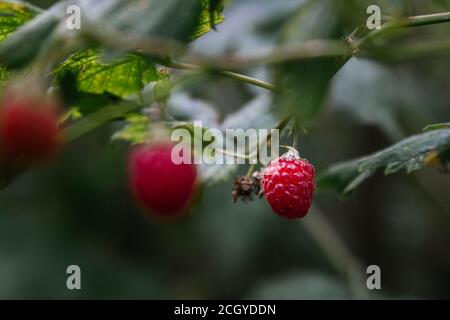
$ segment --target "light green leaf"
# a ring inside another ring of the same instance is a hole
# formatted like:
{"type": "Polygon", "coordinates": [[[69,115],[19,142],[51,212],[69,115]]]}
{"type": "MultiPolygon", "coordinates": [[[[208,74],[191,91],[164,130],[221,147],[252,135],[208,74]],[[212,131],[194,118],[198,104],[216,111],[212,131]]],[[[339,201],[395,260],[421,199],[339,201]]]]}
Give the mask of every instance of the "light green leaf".
{"type": "Polygon", "coordinates": [[[76,78],[77,90],[97,94],[109,93],[121,98],[126,98],[141,91],[146,84],[153,81],[158,81],[168,76],[165,71],[157,69],[154,64],[143,58],[133,54],[129,54],[122,58],[106,62],[103,58],[103,53],[97,49],[92,49],[79,52],[70,57],[54,71],[58,74],[63,74],[67,72],[74,74],[76,78]]]}
{"type": "MultiPolygon", "coordinates": [[[[275,128],[277,124],[277,120],[272,111],[272,101],[271,97],[265,94],[261,94],[248,102],[238,111],[227,116],[221,124],[220,128],[224,133],[226,129],[241,129],[246,130],[251,128],[256,129],[271,129],[275,128]]],[[[237,171],[240,165],[236,164],[218,164],[208,165],[204,164],[200,166],[200,170],[203,179],[209,186],[231,178],[237,171]]],[[[253,152],[257,149],[257,144],[248,144],[248,154],[253,152]]]]}
{"type": "Polygon", "coordinates": [[[199,22],[202,8],[201,1],[197,0],[121,0],[111,4],[111,0],[97,0],[95,4],[87,3],[87,7],[97,6],[97,2],[103,3],[112,10],[103,10],[99,15],[92,15],[88,13],[87,19],[92,23],[98,23],[99,28],[102,25],[125,32],[146,36],[171,39],[183,42],[188,42],[195,31],[199,22]]]}
{"type": "MultiPolygon", "coordinates": [[[[0,41],[2,41],[18,28],[33,18],[37,14],[37,10],[30,6],[24,3],[2,1],[0,4],[0,41]]],[[[8,78],[9,72],[3,64],[0,68],[0,85],[3,85],[8,78]]]]}
{"type": "MultiPolygon", "coordinates": [[[[302,123],[309,121],[319,114],[326,98],[332,77],[346,63],[346,57],[340,58],[322,58],[303,60],[294,60],[276,65],[274,71],[274,79],[278,87],[289,89],[276,94],[277,102],[282,112],[292,115],[302,123]]],[[[281,29],[280,43],[301,45],[307,41],[317,39],[326,39],[340,41],[357,25],[364,11],[354,0],[312,0],[303,2],[299,7],[284,24],[281,29]],[[349,19],[348,12],[356,13],[349,19]]]]}
{"type": "Polygon", "coordinates": [[[226,18],[222,15],[223,7],[222,0],[202,0],[202,7],[199,21],[197,26],[190,38],[190,40],[196,39],[209,32],[213,28],[217,25],[223,22],[226,18]]]}
{"type": "MultiPolygon", "coordinates": [[[[211,11],[210,0],[97,0],[79,2],[83,15],[82,23],[87,23],[89,28],[103,31],[106,37],[118,31],[135,35],[145,36],[188,42],[209,31],[213,25],[222,21],[221,10],[220,6],[211,11]],[[214,21],[211,25],[211,16],[214,21]]],[[[0,44],[0,61],[9,68],[20,68],[32,62],[43,48],[52,43],[54,31],[60,20],[66,16],[66,7],[71,1],[60,1],[46,11],[40,11],[21,3],[12,3],[2,2],[0,8],[0,41],[10,34],[7,39],[0,44]],[[15,29],[28,21],[30,21],[12,34],[15,29]],[[37,13],[41,13],[33,18],[37,13]]],[[[100,45],[112,39],[97,39],[100,45]]]]}
{"type": "Polygon", "coordinates": [[[53,33],[58,22],[58,20],[53,14],[52,8],[39,15],[40,11],[23,3],[14,3],[2,2],[0,8],[0,39],[3,40],[0,44],[0,62],[8,68],[19,68],[24,66],[31,62],[38,54],[41,49],[47,44],[47,40],[53,33]]]}
{"type": "Polygon", "coordinates": [[[378,170],[383,168],[386,175],[398,172],[404,169],[408,174],[429,165],[434,165],[438,159],[438,162],[444,162],[450,158],[449,154],[450,146],[450,129],[438,129],[407,138],[394,145],[366,157],[337,164],[331,167],[322,174],[318,179],[319,187],[331,187],[344,194],[352,191],[358,187],[361,183],[371,176],[378,170]]]}
{"type": "Polygon", "coordinates": [[[126,123],[127,123],[123,129],[115,133],[112,137],[112,141],[122,140],[128,142],[132,145],[144,143],[148,142],[150,138],[150,118],[142,114],[132,114],[126,117],[126,123]]]}
{"type": "Polygon", "coordinates": [[[446,128],[450,128],[450,122],[446,123],[441,123],[426,125],[428,126],[424,127],[423,131],[428,131],[440,129],[446,128]]]}

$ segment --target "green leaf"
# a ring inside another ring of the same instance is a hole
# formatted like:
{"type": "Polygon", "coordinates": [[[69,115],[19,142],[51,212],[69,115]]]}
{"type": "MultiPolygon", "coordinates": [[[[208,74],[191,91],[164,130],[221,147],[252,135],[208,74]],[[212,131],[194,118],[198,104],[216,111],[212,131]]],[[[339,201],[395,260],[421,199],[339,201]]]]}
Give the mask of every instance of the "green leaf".
{"type": "MultiPolygon", "coordinates": [[[[97,0],[95,1],[85,1],[77,3],[81,8],[82,14],[82,24],[88,22],[90,28],[104,31],[105,36],[113,34],[115,30],[135,35],[154,37],[185,42],[191,41],[209,31],[212,26],[222,21],[221,6],[216,6],[212,9],[208,0],[97,0]]],[[[7,39],[0,44],[0,62],[10,68],[20,68],[32,62],[44,47],[49,46],[54,40],[52,36],[57,25],[66,15],[65,11],[70,1],[60,1],[48,10],[42,12],[22,3],[0,3],[0,41],[10,34],[7,39]],[[15,29],[28,21],[23,27],[15,29]]],[[[112,40],[107,38],[106,42],[112,40]]]]}
{"type": "MultiPolygon", "coordinates": [[[[32,7],[24,3],[10,2],[2,1],[0,4],[0,41],[2,41],[18,28],[30,20],[36,15],[37,11],[32,7]]],[[[0,66],[0,86],[2,86],[8,78],[10,73],[4,66],[0,66]]]]}
{"type": "Polygon", "coordinates": [[[132,145],[145,143],[149,141],[150,137],[150,118],[142,114],[132,114],[126,117],[126,123],[127,123],[123,129],[115,133],[112,138],[112,141],[122,140],[128,142],[132,145]]]}
{"type": "Polygon", "coordinates": [[[126,98],[141,91],[147,84],[153,81],[158,81],[167,77],[166,71],[158,70],[154,64],[143,58],[133,54],[129,54],[122,58],[106,62],[104,59],[102,51],[98,49],[90,49],[88,50],[79,52],[69,57],[66,61],[56,68],[55,73],[62,75],[69,73],[75,75],[77,90],[95,94],[101,94],[108,93],[121,98],[126,98]]]}
{"type": "Polygon", "coordinates": [[[34,7],[26,3],[2,1],[0,4],[0,41],[6,38],[13,32],[18,28],[35,17],[40,11],[34,7]]]}
{"type": "MultiPolygon", "coordinates": [[[[97,2],[103,3],[107,8],[112,6],[112,10],[106,10],[100,13],[100,18],[94,14],[87,16],[91,23],[99,23],[98,27],[102,25],[116,29],[121,31],[144,36],[163,38],[185,42],[189,41],[194,33],[199,23],[202,10],[202,3],[198,0],[123,0],[111,5],[110,0],[97,0],[95,4],[87,3],[87,8],[94,6],[98,7],[97,2]]],[[[89,12],[84,9],[83,12],[89,12]]]]}
{"type": "Polygon", "coordinates": [[[12,3],[2,1],[0,4],[0,42],[6,38],[19,27],[24,24],[30,20],[35,16],[36,12],[30,7],[25,4],[16,2],[12,3]]]}
{"type": "Polygon", "coordinates": [[[330,187],[340,192],[345,194],[354,190],[364,181],[371,176],[378,170],[383,168],[386,175],[398,172],[403,169],[408,173],[418,170],[426,166],[435,164],[438,159],[438,164],[449,159],[450,141],[450,129],[437,129],[407,138],[394,145],[366,157],[337,164],[331,167],[322,174],[318,180],[319,187],[330,187]]]}
{"type": "MultiPolygon", "coordinates": [[[[272,101],[271,97],[265,94],[261,94],[248,102],[239,110],[227,116],[221,124],[220,128],[224,133],[226,129],[241,129],[246,130],[251,128],[256,129],[270,129],[275,128],[277,124],[277,120],[272,111],[272,101]]],[[[200,167],[202,178],[208,185],[212,185],[228,179],[236,173],[239,167],[239,164],[216,164],[210,165],[202,164],[200,167]]],[[[250,144],[248,147],[248,153],[251,153],[256,150],[258,144],[250,144]]]]}
{"type": "Polygon", "coordinates": [[[202,7],[199,22],[195,30],[191,36],[190,40],[196,39],[209,32],[211,29],[215,29],[216,25],[217,25],[223,22],[225,18],[222,14],[223,9],[223,5],[222,0],[202,0],[202,7]]]}
{"type": "Polygon", "coordinates": [[[0,44],[0,63],[9,68],[19,68],[24,66],[31,62],[38,54],[41,49],[47,44],[47,41],[52,34],[58,23],[58,19],[53,15],[53,11],[50,9],[32,19],[39,11],[23,3],[14,3],[2,2],[0,5],[0,40],[4,40],[0,44]]]}
{"type": "MultiPolygon", "coordinates": [[[[251,128],[265,128],[270,129],[276,126],[277,121],[271,113],[271,109],[272,101],[268,95],[262,94],[252,100],[238,111],[226,117],[222,125],[215,127],[225,133],[226,129],[240,128],[245,130],[251,128]]],[[[147,116],[138,114],[134,114],[126,118],[126,123],[125,127],[113,135],[113,140],[119,140],[126,141],[132,144],[136,144],[148,142],[150,138],[151,123],[147,116]]],[[[202,180],[206,185],[212,185],[230,178],[239,168],[239,164],[214,164],[210,165],[204,164],[200,164],[199,169],[202,180]]],[[[203,141],[203,134],[211,128],[206,127],[204,121],[201,128],[194,120],[202,119],[201,118],[193,118],[188,121],[175,121],[168,124],[172,130],[177,129],[186,129],[190,134],[192,146],[195,138],[200,138],[195,136],[195,132],[200,130],[202,134],[199,141],[203,149],[211,143],[203,141]]],[[[201,105],[193,110],[204,111],[205,105],[201,105]]],[[[249,145],[249,151],[253,150],[257,145],[249,145]]],[[[185,97],[177,103],[185,103],[185,97]]],[[[197,100],[195,104],[201,104],[197,100]]],[[[190,102],[195,100],[186,100],[190,102]]]]}
{"type": "Polygon", "coordinates": [[[333,79],[333,83],[330,92],[330,104],[335,114],[340,116],[350,123],[364,124],[365,125],[376,126],[382,130],[392,141],[397,141],[405,137],[398,120],[395,116],[402,104],[399,83],[403,80],[392,70],[378,63],[368,60],[352,58],[347,63],[336,75],[333,79]]]}
{"type": "MultiPolygon", "coordinates": [[[[279,64],[275,67],[274,78],[276,85],[281,88],[288,89],[276,95],[277,103],[285,114],[292,115],[302,123],[309,121],[318,115],[326,99],[331,79],[340,68],[346,63],[346,59],[340,58],[317,58],[305,60],[295,60],[279,64]]],[[[281,36],[280,40],[283,44],[300,45],[309,40],[320,39],[341,40],[357,25],[356,21],[362,20],[360,14],[355,14],[349,22],[348,11],[359,13],[355,1],[329,0],[314,0],[302,3],[300,7],[284,25],[281,30],[281,36]]],[[[364,8],[361,13],[365,12],[364,8]]]]}

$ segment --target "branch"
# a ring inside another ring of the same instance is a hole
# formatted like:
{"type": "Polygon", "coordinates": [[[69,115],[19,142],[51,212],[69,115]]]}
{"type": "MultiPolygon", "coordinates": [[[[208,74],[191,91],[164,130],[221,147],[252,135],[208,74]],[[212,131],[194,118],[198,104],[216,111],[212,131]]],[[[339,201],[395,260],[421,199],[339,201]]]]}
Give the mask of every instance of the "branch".
{"type": "MultiPolygon", "coordinates": [[[[281,90],[274,85],[270,83],[260,80],[241,74],[229,71],[216,71],[214,73],[224,77],[230,78],[238,81],[250,84],[272,91],[278,91],[281,90]]],[[[185,70],[197,72],[203,72],[208,70],[203,67],[196,65],[178,62],[172,60],[164,65],[170,68],[185,70]]]]}
{"type": "MultiPolygon", "coordinates": [[[[134,100],[125,101],[121,103],[110,105],[82,118],[64,129],[61,134],[62,143],[69,143],[90,132],[96,129],[105,123],[121,117],[131,112],[144,107],[144,103],[142,101],[142,95],[134,100]]],[[[146,99],[145,105],[149,105],[154,102],[160,101],[168,97],[170,93],[164,90],[159,90],[157,91],[153,91],[151,97],[146,99]]],[[[181,77],[172,83],[172,91],[182,89],[190,83],[190,77],[181,77]]]]}
{"type": "MultiPolygon", "coordinates": [[[[350,35],[345,41],[339,40],[310,40],[295,44],[282,45],[272,50],[266,50],[246,55],[222,55],[213,57],[191,52],[186,54],[187,50],[186,44],[171,40],[134,35],[104,26],[105,28],[83,27],[83,35],[92,40],[99,42],[108,47],[134,52],[155,59],[162,59],[163,63],[169,67],[198,72],[212,72],[218,75],[233,79],[273,91],[280,90],[272,84],[244,75],[230,71],[246,69],[260,65],[277,64],[283,62],[315,59],[322,58],[342,58],[347,59],[354,55],[367,44],[391,30],[408,27],[413,27],[450,22],[450,12],[416,16],[403,19],[392,19],[382,25],[380,29],[372,31],[358,41],[354,41],[350,35]],[[184,55],[185,62],[169,61],[167,57],[176,57],[184,55]]],[[[442,51],[443,47],[436,48],[442,51]]]]}
{"type": "Polygon", "coordinates": [[[393,30],[403,28],[424,26],[427,25],[438,24],[450,22],[450,12],[443,12],[440,13],[425,15],[414,16],[402,19],[394,19],[382,25],[380,29],[374,30],[364,37],[357,43],[356,47],[359,49],[368,43],[381,36],[393,30]]]}
{"type": "Polygon", "coordinates": [[[314,40],[308,40],[300,43],[281,45],[270,50],[265,50],[246,55],[236,55],[232,56],[228,55],[211,57],[199,55],[194,53],[187,54],[185,58],[189,62],[202,65],[211,68],[234,70],[245,69],[261,65],[270,65],[284,62],[339,57],[353,54],[350,47],[342,40],[325,40],[318,39],[314,40]]]}
{"type": "MultiPolygon", "coordinates": [[[[346,41],[332,40],[311,40],[298,44],[280,46],[271,51],[242,56],[220,56],[210,57],[198,54],[190,53],[186,55],[187,61],[196,62],[196,64],[179,62],[168,60],[167,57],[185,54],[187,48],[185,44],[165,39],[152,38],[133,35],[109,28],[95,28],[87,27],[83,28],[82,34],[89,39],[97,41],[108,47],[134,52],[155,59],[162,60],[168,67],[198,72],[206,71],[273,91],[281,90],[273,84],[244,75],[229,70],[245,69],[259,65],[275,64],[283,62],[335,57],[347,59],[354,55],[364,46],[389,31],[400,28],[413,27],[450,22],[450,12],[444,12],[435,14],[415,16],[404,19],[393,19],[382,25],[380,29],[371,32],[355,43],[350,37],[346,41]]],[[[138,102],[128,102],[121,106],[110,106],[85,119],[81,120],[65,130],[66,142],[70,141],[98,127],[103,123],[141,107],[138,102]]],[[[418,45],[408,48],[411,58],[429,52],[430,47],[438,53],[447,52],[450,48],[450,42],[434,42],[432,46],[418,45]]],[[[405,51],[400,48],[397,52],[396,56],[405,51]]]]}

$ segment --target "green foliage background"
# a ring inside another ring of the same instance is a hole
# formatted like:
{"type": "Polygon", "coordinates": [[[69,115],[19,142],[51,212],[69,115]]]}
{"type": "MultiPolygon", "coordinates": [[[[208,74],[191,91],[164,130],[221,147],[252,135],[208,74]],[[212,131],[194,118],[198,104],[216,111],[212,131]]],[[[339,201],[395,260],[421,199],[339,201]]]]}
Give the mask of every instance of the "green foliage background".
{"type": "MultiPolygon", "coordinates": [[[[400,17],[450,11],[449,1],[366,1],[238,0],[225,2],[225,10],[210,11],[210,2],[205,0],[155,0],[144,10],[136,10],[135,1],[121,1],[118,10],[104,13],[91,30],[106,30],[104,34],[90,34],[83,48],[62,59],[49,73],[51,84],[63,94],[67,107],[67,122],[74,125],[73,139],[57,162],[41,170],[24,173],[0,194],[0,298],[188,298],[289,298],[355,298],[347,277],[334,267],[307,221],[287,221],[277,217],[263,200],[236,204],[231,203],[232,177],[247,172],[244,166],[206,166],[201,168],[205,185],[190,216],[175,223],[162,223],[139,212],[129,195],[126,178],[126,155],[130,144],[145,140],[151,123],[135,105],[149,107],[156,100],[167,108],[172,125],[192,129],[191,120],[202,120],[206,127],[251,127],[272,128],[283,116],[292,115],[309,131],[299,135],[300,153],[314,163],[319,174],[319,190],[311,216],[322,214],[330,223],[364,272],[366,266],[377,263],[382,269],[382,291],[364,293],[373,298],[450,298],[450,260],[447,253],[450,242],[450,205],[448,176],[440,172],[449,155],[450,130],[446,124],[421,132],[427,125],[449,121],[449,57],[448,52],[433,52],[431,40],[442,42],[450,30],[447,23],[394,31],[364,47],[356,59],[325,57],[307,60],[295,59],[244,69],[245,74],[269,81],[287,90],[272,94],[250,85],[212,73],[204,72],[182,90],[174,90],[167,96],[173,82],[185,72],[173,69],[165,58],[105,45],[107,36],[127,32],[189,44],[189,51],[215,56],[230,54],[245,55],[262,49],[304,44],[313,39],[340,41],[364,21],[367,4],[378,3],[386,15],[400,17]],[[66,267],[72,264],[81,265],[83,291],[66,290],[66,267]],[[77,135],[91,119],[114,120],[87,135],[77,135]],[[416,56],[421,42],[430,52],[416,56]],[[122,105],[132,113],[120,114],[122,105]],[[212,32],[211,17],[218,30],[212,32]]],[[[2,84],[18,71],[56,52],[49,44],[57,29],[58,19],[44,11],[38,20],[31,20],[41,11],[19,5],[13,10],[3,0],[0,4],[0,77],[2,84]],[[11,33],[27,21],[25,27],[11,33]]],[[[40,7],[49,7],[56,1],[33,1],[40,7]]]]}

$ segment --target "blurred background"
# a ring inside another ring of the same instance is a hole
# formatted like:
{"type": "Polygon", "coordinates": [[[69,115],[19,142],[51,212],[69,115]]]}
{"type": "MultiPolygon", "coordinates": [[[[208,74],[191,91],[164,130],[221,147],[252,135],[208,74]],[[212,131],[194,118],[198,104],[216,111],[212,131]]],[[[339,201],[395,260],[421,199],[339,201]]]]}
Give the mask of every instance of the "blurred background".
{"type": "MultiPolygon", "coordinates": [[[[354,298],[348,278],[334,267],[329,256],[308,227],[307,220],[320,210],[354,257],[364,277],[366,267],[373,264],[380,265],[382,290],[365,293],[372,298],[450,298],[450,216],[450,177],[430,168],[408,175],[400,173],[386,177],[381,173],[365,182],[351,197],[343,198],[330,191],[320,191],[315,198],[316,207],[304,221],[287,221],[274,215],[264,200],[233,204],[231,200],[232,179],[203,189],[191,215],[174,223],[163,223],[145,215],[136,208],[128,192],[125,168],[127,145],[109,142],[113,128],[105,127],[70,144],[58,160],[44,169],[23,174],[11,186],[0,193],[0,298],[115,299],[145,298],[152,299],[197,299],[252,298],[283,299],[354,298]],[[82,290],[69,291],[66,287],[66,267],[73,264],[81,266],[82,290]]],[[[449,71],[450,61],[447,57],[384,64],[362,59],[353,59],[334,76],[324,109],[308,134],[301,137],[300,150],[316,167],[319,172],[334,163],[371,153],[421,131],[426,124],[449,121],[450,115],[449,71]]],[[[277,28],[302,0],[241,0],[228,2],[225,11],[226,20],[218,28],[195,42],[194,49],[210,53],[243,52],[269,48],[277,42],[277,28]]],[[[206,85],[193,88],[189,95],[219,109],[222,117],[236,110],[264,91],[229,80],[214,78],[206,85]]],[[[450,10],[450,1],[402,1],[391,1],[390,8],[400,14],[422,14],[450,10]]],[[[450,32],[450,25],[442,24],[416,30],[415,36],[437,37],[450,32]]],[[[262,68],[252,70],[250,75],[271,81],[271,74],[262,68]]],[[[41,6],[52,1],[32,1],[41,6]]]]}

